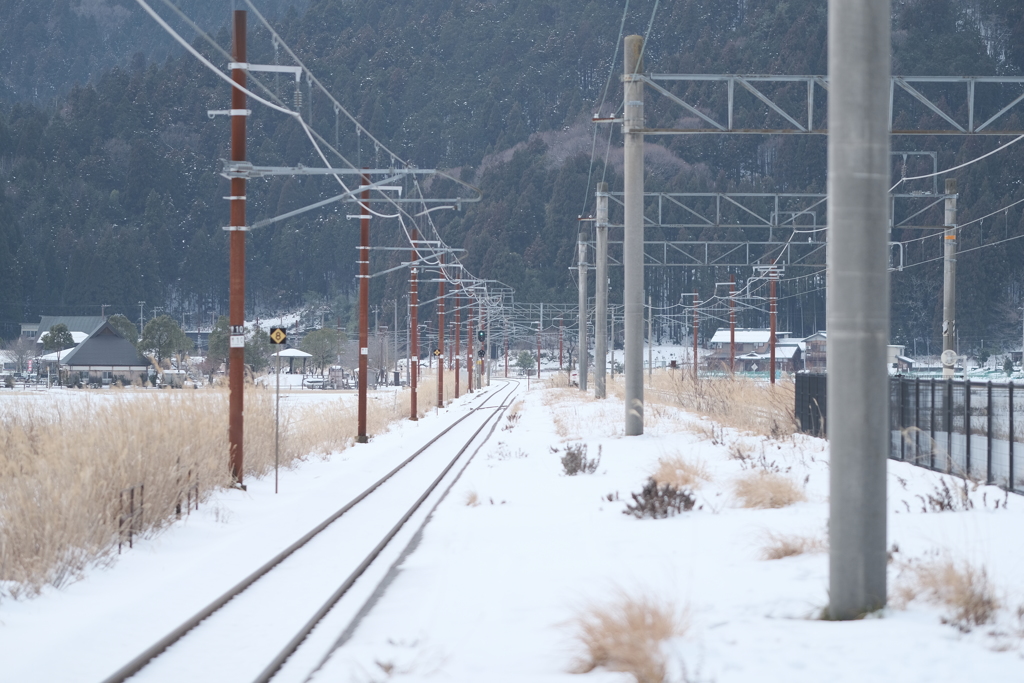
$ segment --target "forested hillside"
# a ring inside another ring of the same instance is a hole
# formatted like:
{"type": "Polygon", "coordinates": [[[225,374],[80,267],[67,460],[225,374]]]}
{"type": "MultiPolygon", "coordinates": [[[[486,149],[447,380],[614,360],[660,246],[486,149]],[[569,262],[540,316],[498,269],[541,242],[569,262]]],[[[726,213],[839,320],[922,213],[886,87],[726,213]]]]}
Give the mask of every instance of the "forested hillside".
{"type": "MultiPolygon", "coordinates": [[[[205,111],[227,107],[228,89],[191,57],[183,56],[131,0],[36,3],[6,0],[0,63],[8,77],[0,94],[0,268],[6,274],[0,296],[0,322],[12,323],[44,313],[96,313],[102,303],[128,313],[143,301],[194,322],[225,308],[227,183],[216,174],[229,142],[227,119],[209,120],[205,111]],[[26,83],[38,82],[47,96],[26,95],[26,83]],[[102,20],[102,10],[118,17],[116,26],[102,20]]],[[[613,64],[623,7],[621,2],[405,0],[312,0],[302,11],[286,11],[287,1],[256,3],[277,16],[273,25],[342,103],[395,152],[418,166],[444,168],[483,189],[483,201],[434,215],[446,240],[469,250],[464,261],[475,274],[515,286],[518,300],[574,301],[575,287],[570,273],[580,214],[592,212],[594,183],[603,178],[620,190],[621,140],[614,130],[605,170],[606,128],[601,128],[593,164],[591,116],[597,109],[610,71],[621,71],[621,53],[613,64]]],[[[817,0],[681,0],[660,4],[644,55],[648,70],[669,73],[826,73],[826,4],[817,0]]],[[[1018,74],[1024,66],[1024,8],[1010,0],[895,0],[893,73],[970,75],[1018,74]]],[[[648,140],[648,190],[824,192],[826,140],[820,136],[773,138],[754,136],[675,137],[648,140]]],[[[255,231],[250,236],[247,304],[260,316],[304,302],[329,302],[332,316],[348,318],[347,300],[354,288],[356,225],[343,205],[255,231]]],[[[1024,240],[964,254],[959,262],[961,340],[968,346],[1018,338],[1024,240]]],[[[896,340],[937,339],[941,302],[941,262],[893,273],[893,333],[896,340]]],[[[1023,198],[1024,143],[958,174],[962,223],[1023,198]]],[[[249,158],[257,164],[319,164],[298,124],[257,106],[250,122],[249,158]]],[[[335,192],[325,179],[282,178],[251,182],[249,222],[296,208],[335,192]]],[[[304,118],[356,164],[387,163],[326,101],[305,89],[304,118]]],[[[823,279],[806,278],[783,284],[782,326],[801,334],[823,325],[823,279]]],[[[940,169],[967,160],[1008,139],[916,138],[894,139],[893,148],[938,151],[940,169]]],[[[678,269],[648,277],[663,305],[672,292],[709,292],[725,273],[678,269]]],[[[968,248],[1024,233],[1021,205],[965,230],[961,243],[968,248]]],[[[225,48],[231,43],[225,25],[231,2],[179,3],[225,48]]],[[[288,60],[250,17],[250,61],[288,60]]],[[[646,33],[654,1],[630,2],[623,33],[646,33]]],[[[401,298],[405,286],[399,273],[373,284],[375,303],[401,298]]],[[[395,221],[373,222],[377,244],[402,244],[395,221]]],[[[621,99],[621,87],[613,77],[602,112],[610,115],[621,99]]],[[[293,100],[288,78],[265,79],[287,103],[293,100]]],[[[195,44],[218,65],[225,59],[198,39],[195,44]]],[[[196,37],[180,22],[172,22],[190,40],[196,37]]],[[[450,189],[436,182],[429,190],[443,195],[450,189]]]]}

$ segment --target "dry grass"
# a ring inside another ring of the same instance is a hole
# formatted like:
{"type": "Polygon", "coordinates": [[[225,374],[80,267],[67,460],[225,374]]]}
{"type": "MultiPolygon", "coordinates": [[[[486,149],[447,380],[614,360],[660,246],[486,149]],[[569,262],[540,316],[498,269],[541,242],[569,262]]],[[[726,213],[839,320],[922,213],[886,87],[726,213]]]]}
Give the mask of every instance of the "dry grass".
{"type": "Polygon", "coordinates": [[[547,388],[565,388],[572,389],[579,391],[578,387],[571,387],[569,379],[569,374],[565,372],[561,372],[551,371],[550,374],[544,374],[541,378],[547,388]]]}
{"type": "Polygon", "coordinates": [[[966,562],[956,562],[948,558],[906,567],[897,586],[896,594],[899,602],[905,604],[919,597],[948,608],[949,612],[943,619],[943,623],[951,624],[964,632],[993,621],[1000,604],[984,568],[977,568],[966,562]]]}
{"type": "Polygon", "coordinates": [[[464,502],[466,506],[473,507],[480,505],[480,500],[478,495],[476,491],[470,490],[465,493],[464,498],[464,502]]]}
{"type": "Polygon", "coordinates": [[[828,544],[821,538],[814,536],[790,535],[768,532],[765,536],[765,542],[761,550],[761,557],[765,560],[776,560],[803,554],[828,552],[828,544]]]}
{"type": "Polygon", "coordinates": [[[620,592],[615,601],[605,606],[591,606],[574,620],[575,635],[585,652],[572,670],[576,673],[587,673],[599,667],[612,671],[629,673],[639,683],[662,683],[666,676],[666,660],[661,646],[664,641],[684,634],[687,626],[685,616],[671,604],[658,601],[648,596],[634,597],[620,592]]]}
{"type": "Polygon", "coordinates": [[[610,426],[619,424],[611,417],[612,411],[617,416],[621,416],[621,408],[603,403],[598,411],[586,406],[596,402],[592,393],[582,392],[576,387],[547,388],[542,395],[543,404],[549,409],[549,414],[553,421],[556,433],[564,440],[581,439],[583,434],[592,430],[595,424],[610,426]]]}
{"type": "Polygon", "coordinates": [[[712,476],[705,462],[698,460],[689,460],[679,454],[659,458],[657,468],[651,476],[659,485],[668,484],[678,489],[688,488],[693,489],[699,488],[702,483],[712,481],[712,476]]]}
{"type": "MultiPolygon", "coordinates": [[[[0,595],[32,596],[48,585],[59,587],[75,579],[91,564],[110,560],[118,542],[119,493],[125,488],[144,485],[144,503],[140,530],[143,535],[155,532],[170,523],[188,488],[195,484],[201,501],[215,490],[231,484],[227,466],[227,390],[213,390],[175,392],[104,392],[104,396],[68,402],[6,402],[0,421],[0,595]]],[[[332,403],[298,410],[282,420],[280,460],[285,468],[311,454],[327,454],[347,448],[356,437],[355,409],[332,403]]],[[[246,393],[244,431],[244,478],[257,477],[274,468],[274,404],[272,391],[249,387],[246,393]]],[[[370,400],[368,410],[369,433],[382,433],[392,421],[408,416],[408,391],[404,400],[370,400]]]]}
{"type": "Polygon", "coordinates": [[[780,508],[806,500],[805,494],[791,478],[781,474],[760,470],[746,474],[735,481],[733,491],[744,507],[751,508],[780,508]]]}
{"type": "MultiPolygon", "coordinates": [[[[654,373],[645,389],[645,402],[675,406],[696,414],[710,418],[721,425],[745,432],[777,438],[784,438],[799,431],[795,415],[795,383],[783,379],[772,385],[739,376],[702,378],[694,379],[691,373],[662,370],[654,373]]],[[[608,383],[609,393],[621,394],[622,383],[608,383]]]]}

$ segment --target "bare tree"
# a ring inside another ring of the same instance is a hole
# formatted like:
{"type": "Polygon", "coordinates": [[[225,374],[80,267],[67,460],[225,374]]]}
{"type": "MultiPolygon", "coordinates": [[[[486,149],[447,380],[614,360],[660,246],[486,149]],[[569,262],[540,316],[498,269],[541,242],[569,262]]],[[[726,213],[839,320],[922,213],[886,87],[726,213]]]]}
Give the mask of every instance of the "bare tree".
{"type": "Polygon", "coordinates": [[[37,347],[36,343],[33,339],[26,337],[19,337],[8,344],[8,350],[13,354],[16,365],[16,372],[21,373],[25,372],[28,360],[37,355],[37,347]]]}

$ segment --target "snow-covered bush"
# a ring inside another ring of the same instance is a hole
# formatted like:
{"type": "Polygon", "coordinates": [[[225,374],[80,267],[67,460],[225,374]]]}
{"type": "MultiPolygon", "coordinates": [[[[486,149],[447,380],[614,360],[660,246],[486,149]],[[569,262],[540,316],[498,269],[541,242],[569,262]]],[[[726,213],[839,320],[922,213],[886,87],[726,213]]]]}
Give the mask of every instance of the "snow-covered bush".
{"type": "Polygon", "coordinates": [[[696,501],[691,491],[686,488],[678,488],[668,483],[660,485],[654,478],[650,478],[639,493],[631,493],[634,504],[628,504],[623,513],[632,515],[640,519],[647,517],[656,519],[669,517],[693,509],[696,501]]]}
{"type": "Polygon", "coordinates": [[[561,457],[561,462],[564,472],[568,476],[574,476],[578,474],[591,474],[595,472],[600,462],[600,446],[598,456],[594,459],[587,459],[587,446],[581,443],[566,445],[565,454],[561,457]]]}

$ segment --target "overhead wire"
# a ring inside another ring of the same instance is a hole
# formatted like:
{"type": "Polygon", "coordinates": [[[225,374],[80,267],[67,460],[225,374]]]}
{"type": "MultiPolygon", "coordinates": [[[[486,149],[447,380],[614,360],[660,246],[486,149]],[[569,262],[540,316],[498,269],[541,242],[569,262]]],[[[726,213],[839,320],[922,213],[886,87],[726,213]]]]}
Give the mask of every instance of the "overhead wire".
{"type": "Polygon", "coordinates": [[[901,178],[890,190],[890,192],[904,182],[914,180],[925,179],[943,175],[966,167],[978,162],[1024,139],[1024,135],[1021,135],[995,149],[969,161],[948,169],[918,176],[906,177],[901,178]]]}
{"type": "MultiPolygon", "coordinates": [[[[596,112],[599,115],[604,106],[617,63],[618,53],[624,31],[624,27],[628,12],[630,0],[626,0],[624,4],[624,8],[620,24],[618,37],[615,42],[615,47],[609,69],[609,73],[596,112]]],[[[590,162],[583,206],[580,215],[585,214],[590,198],[590,186],[595,158],[594,154],[596,149],[596,145],[598,128],[597,124],[593,124],[593,136],[590,162]]]]}
{"type": "MultiPolygon", "coordinates": [[[[204,66],[230,85],[268,108],[290,116],[299,123],[326,168],[332,168],[319,143],[327,147],[351,168],[356,169],[354,165],[303,120],[301,113],[259,96],[251,90],[235,82],[233,78],[224,73],[190,44],[154,10],[143,0],[136,0],[140,7],[163,28],[165,32],[183,47],[204,66]]],[[[266,20],[253,4],[247,0],[246,2],[273,37],[275,41],[283,47],[304,72],[311,87],[313,83],[330,98],[337,111],[343,111],[357,126],[360,131],[366,133],[374,142],[376,147],[382,148],[390,155],[392,164],[398,160],[407,168],[411,167],[377,139],[364,127],[329,93],[266,20]]],[[[176,6],[168,0],[162,0],[165,5],[170,8],[199,35],[230,60],[231,55],[176,6]]],[[[408,239],[412,240],[401,214],[410,215],[398,203],[384,195],[397,209],[396,214],[384,214],[376,211],[362,202],[356,202],[368,212],[382,218],[397,218],[408,239]]],[[[348,195],[354,194],[337,173],[331,174],[348,195]]],[[[250,76],[269,96],[280,102],[279,98],[256,78],[250,76]]],[[[462,186],[475,190],[479,195],[479,190],[443,172],[438,174],[453,180],[462,186]]],[[[430,214],[424,202],[425,212],[430,214]]]]}

